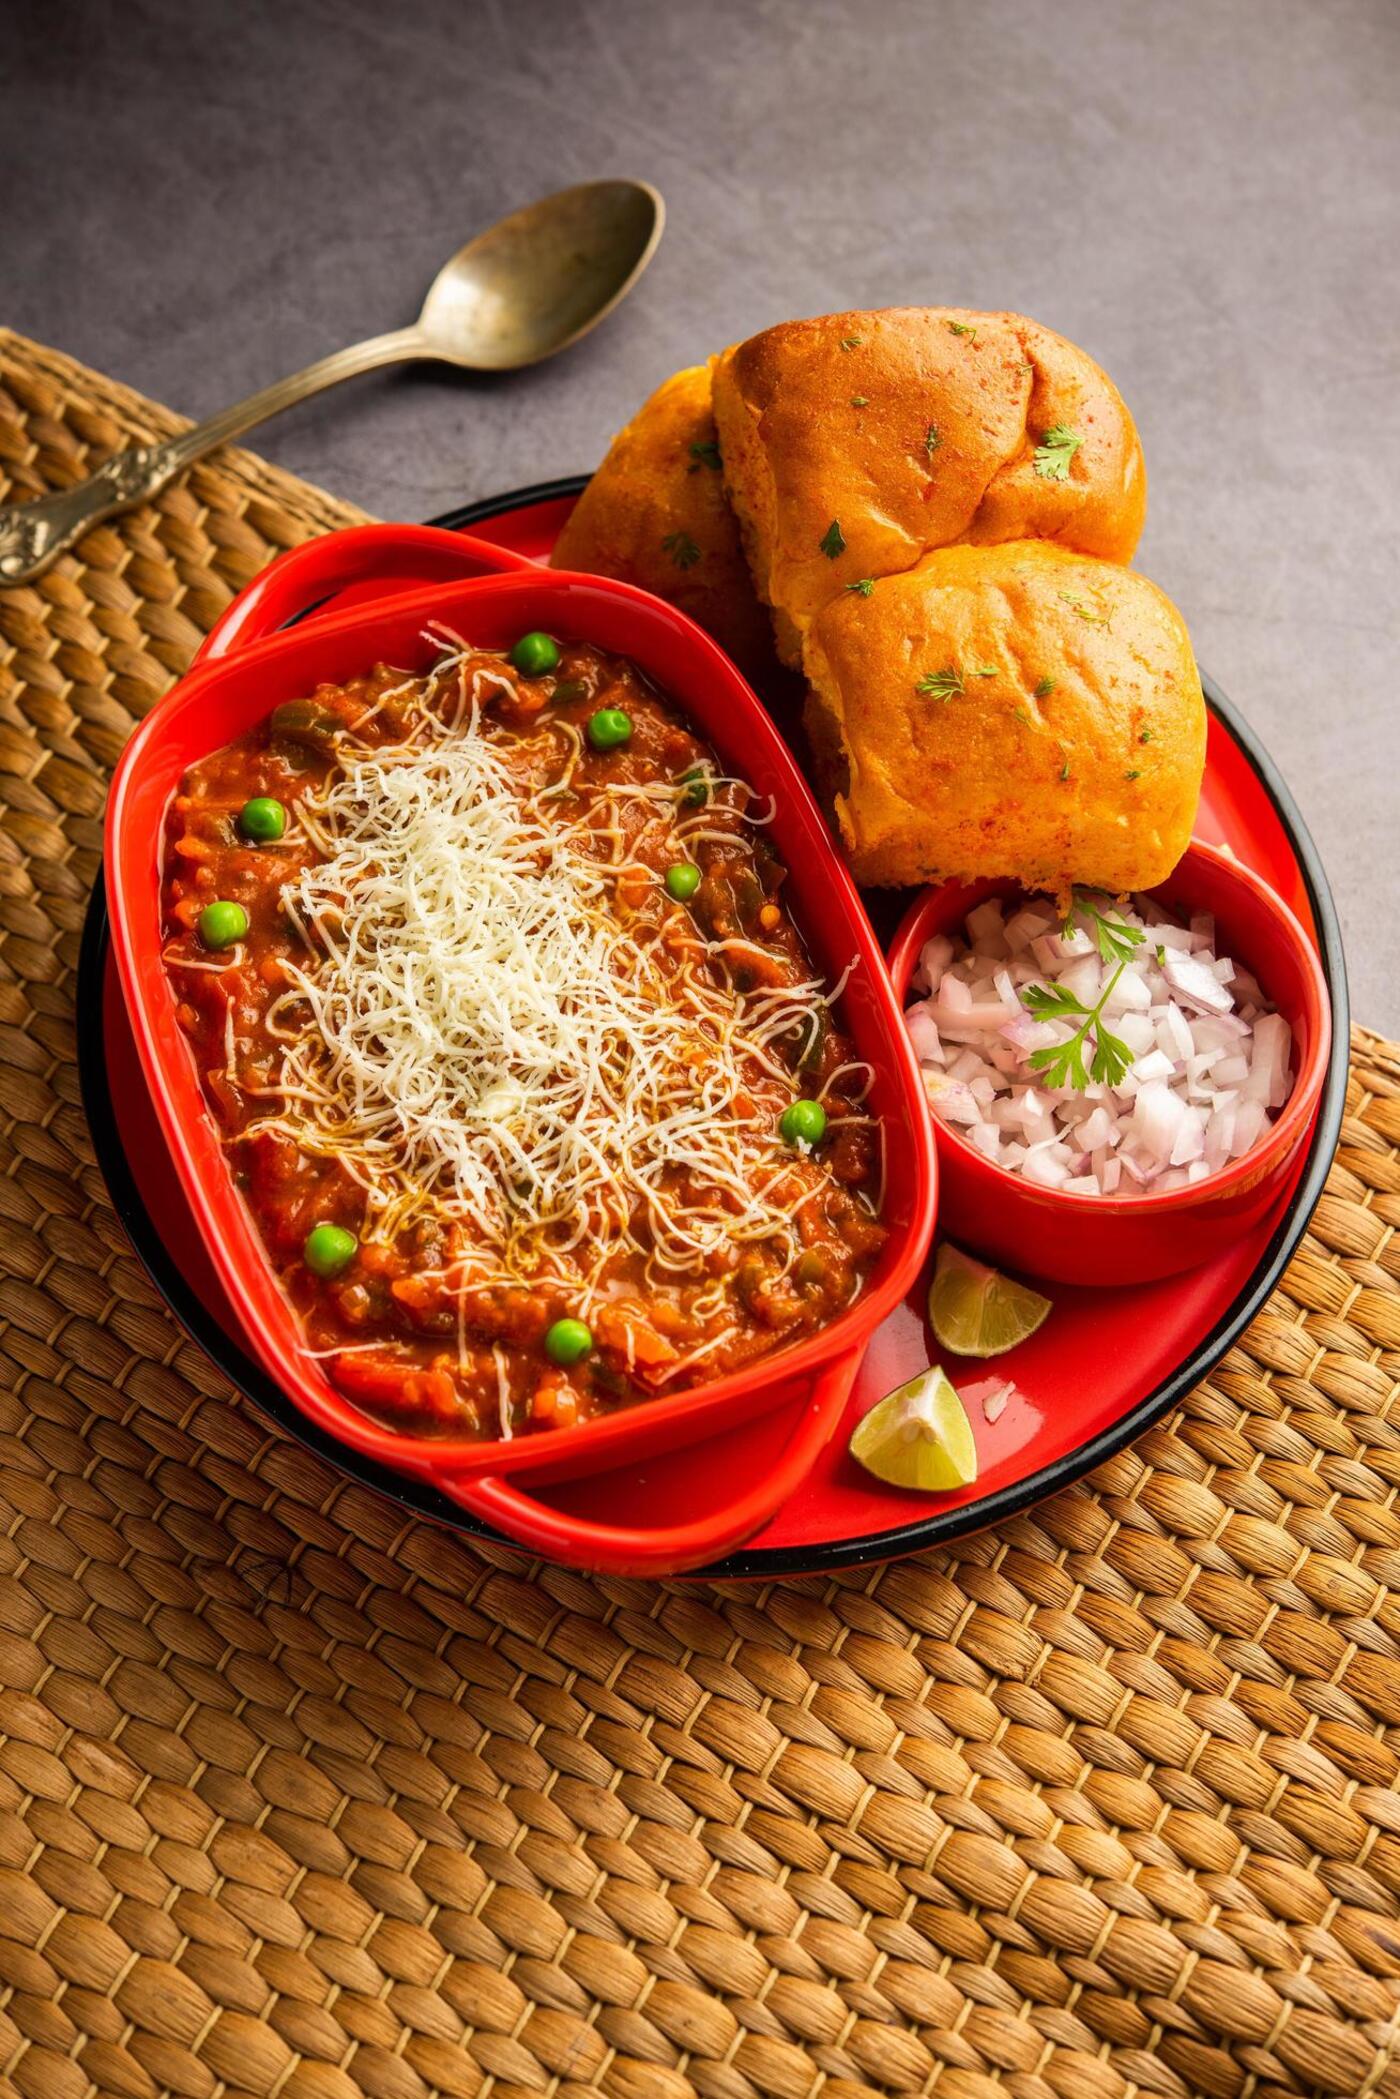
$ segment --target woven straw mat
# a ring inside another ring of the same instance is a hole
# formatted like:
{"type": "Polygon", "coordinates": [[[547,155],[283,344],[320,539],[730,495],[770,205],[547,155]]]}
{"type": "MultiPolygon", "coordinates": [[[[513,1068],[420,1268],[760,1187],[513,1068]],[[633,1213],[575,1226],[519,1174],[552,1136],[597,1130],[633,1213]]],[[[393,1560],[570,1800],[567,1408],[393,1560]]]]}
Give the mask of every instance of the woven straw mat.
{"type": "MultiPolygon", "coordinates": [[[[280,549],[359,514],[245,454],[223,453],[145,511],[95,532],[35,586],[0,595],[0,2086],[27,2099],[607,2095],[612,2099],[828,2099],[929,2092],[947,2099],[1263,2099],[1308,2092],[1400,2095],[1400,1512],[1400,1239],[1400,1050],[1358,1033],[1342,1151],[1308,1237],[1265,1313],[1179,1412],[1081,1485],[993,1534],[877,1571],[727,1590],[590,1579],[470,1547],[337,1476],[238,1401],[164,1310],[124,1241],[94,1165],[76,1088],[72,1001],[80,922],[97,867],[105,779],[130,726],[163,694],[229,596],[280,549]]],[[[118,444],[177,428],[174,418],[55,353],[0,333],[0,467],[16,495],[75,478],[118,444]]]]}

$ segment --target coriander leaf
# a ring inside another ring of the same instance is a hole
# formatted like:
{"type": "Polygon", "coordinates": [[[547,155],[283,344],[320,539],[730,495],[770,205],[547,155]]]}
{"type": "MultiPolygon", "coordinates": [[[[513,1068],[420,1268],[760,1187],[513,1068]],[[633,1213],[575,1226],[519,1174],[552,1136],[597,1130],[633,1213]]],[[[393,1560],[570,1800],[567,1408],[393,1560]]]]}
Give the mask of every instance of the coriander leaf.
{"type": "Polygon", "coordinates": [[[853,408],[862,409],[869,404],[869,398],[864,396],[857,395],[851,397],[850,404],[853,408]]]}
{"type": "Polygon", "coordinates": [[[665,536],[661,542],[663,550],[670,554],[673,564],[682,571],[690,570],[701,558],[701,550],[696,542],[686,533],[678,531],[665,536]]]}
{"type": "Polygon", "coordinates": [[[1088,1081],[1083,1059],[1083,1030],[1061,1045],[1047,1046],[1033,1052],[1029,1060],[1030,1067],[1042,1073],[1051,1088],[1069,1086],[1078,1092],[1086,1089],[1088,1081]]]}
{"type": "Polygon", "coordinates": [[[844,587],[847,591],[856,593],[867,599],[873,592],[874,578],[864,578],[848,583],[844,587]]]}
{"type": "Polygon", "coordinates": [[[1090,1068],[1092,1078],[1111,1087],[1119,1086],[1131,1068],[1134,1054],[1124,1042],[1100,1025],[1097,1031],[1095,1049],[1090,1068]]]}
{"type": "Polygon", "coordinates": [[[1056,425],[1044,432],[1040,443],[1033,453],[1033,470],[1041,478],[1062,481],[1068,480],[1070,463],[1083,442],[1082,438],[1064,425],[1056,425]]]}
{"type": "Polygon", "coordinates": [[[1152,741],[1154,732],[1150,727],[1146,727],[1140,733],[1138,739],[1139,743],[1144,745],[1152,741]]]}
{"type": "Polygon", "coordinates": [[[916,681],[915,690],[918,695],[945,701],[964,693],[963,675],[957,668],[950,666],[941,671],[925,674],[916,681]]]}
{"type": "Polygon", "coordinates": [[[1097,907],[1086,892],[1075,889],[1072,893],[1070,906],[1062,926],[1062,933],[1067,937],[1074,932],[1076,917],[1087,920],[1101,958],[1105,962],[1129,959],[1135,950],[1145,939],[1144,933],[1123,919],[1108,916],[1097,907]]]}
{"type": "Polygon", "coordinates": [[[854,335],[841,340],[840,347],[843,351],[849,351],[862,345],[865,339],[859,335],[854,335]]]}
{"type": "Polygon", "coordinates": [[[1022,1002],[1036,1019],[1063,1018],[1088,1015],[1089,1010],[1072,990],[1061,984],[1033,983],[1022,993],[1022,1002]]]}
{"type": "Polygon", "coordinates": [[[1125,771],[1124,776],[1125,781],[1132,781],[1137,779],[1141,776],[1139,770],[1135,769],[1130,769],[1125,771]]]}
{"type": "Polygon", "coordinates": [[[938,448],[942,442],[940,433],[936,424],[931,422],[928,426],[924,440],[924,448],[927,454],[931,456],[938,448]]]}
{"type": "Polygon", "coordinates": [[[1108,919],[1096,914],[1095,937],[1099,955],[1104,962],[1130,959],[1136,948],[1142,944],[1145,937],[1142,931],[1122,921],[1108,919]]]}
{"type": "Polygon", "coordinates": [[[1088,623],[1107,627],[1109,623],[1107,616],[1093,613],[1082,600],[1073,593],[1062,591],[1057,594],[1060,600],[1070,606],[1082,620],[1088,623]]]}
{"type": "Polygon", "coordinates": [[[694,465],[688,471],[694,471],[696,467],[703,465],[714,470],[720,470],[722,463],[717,443],[713,441],[698,441],[690,443],[689,450],[694,465]]]}
{"type": "Polygon", "coordinates": [[[1067,781],[1070,777],[1070,767],[1068,759],[1065,759],[1061,769],[1059,777],[1062,782],[1067,781]]]}
{"type": "Polygon", "coordinates": [[[1079,1028],[1066,1042],[1033,1051],[1028,1061],[1031,1067],[1043,1073],[1051,1086],[1069,1085],[1074,1091],[1085,1091],[1090,1080],[1084,1064],[1084,1048],[1091,1028],[1097,1029],[1092,1068],[1094,1078],[1112,1086],[1118,1084],[1131,1066],[1132,1056],[1124,1044],[1101,1026],[1101,1014],[1126,964],[1121,960],[1091,1010],[1062,985],[1028,987],[1021,999],[1034,1017],[1054,1019],[1085,1015],[1079,1028]]]}
{"type": "Polygon", "coordinates": [[[846,543],[839,522],[834,518],[820,542],[820,551],[829,559],[836,560],[846,549],[846,543]]]}
{"type": "Polygon", "coordinates": [[[970,336],[975,338],[976,330],[974,325],[961,323],[949,320],[945,325],[957,337],[970,336]]]}
{"type": "Polygon", "coordinates": [[[1050,696],[1056,689],[1056,680],[1050,676],[1043,676],[1034,687],[1033,696],[1037,699],[1044,699],[1050,696]]]}
{"type": "Polygon", "coordinates": [[[556,683],[551,694],[552,701],[562,704],[569,703],[585,696],[587,689],[585,682],[581,680],[564,680],[556,683]]]}
{"type": "Polygon", "coordinates": [[[980,678],[993,677],[997,675],[995,666],[982,666],[973,668],[970,675],[980,678]]]}

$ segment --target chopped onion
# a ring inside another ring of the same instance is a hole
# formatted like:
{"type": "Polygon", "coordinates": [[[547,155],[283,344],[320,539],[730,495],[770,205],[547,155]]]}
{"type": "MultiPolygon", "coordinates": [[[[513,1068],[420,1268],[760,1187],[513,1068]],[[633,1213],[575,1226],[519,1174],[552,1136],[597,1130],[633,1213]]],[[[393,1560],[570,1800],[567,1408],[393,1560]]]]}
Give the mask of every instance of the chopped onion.
{"type": "Polygon", "coordinates": [[[1184,1101],[1163,1082],[1154,1079],[1141,1087],[1136,1098],[1131,1127],[1134,1141],[1140,1153],[1155,1158],[1163,1167],[1168,1164],[1185,1106],[1184,1101]]]}
{"type": "Polygon", "coordinates": [[[936,935],[923,946],[914,979],[915,987],[927,990],[936,990],[944,973],[951,963],[954,955],[954,943],[947,935],[936,935]]]}
{"type": "Polygon", "coordinates": [[[1234,1130],[1230,1145],[1231,1157],[1240,1157],[1253,1147],[1262,1133],[1268,1119],[1264,1103],[1256,1099],[1245,1099],[1239,1104],[1234,1117],[1234,1130]]]}
{"type": "Polygon", "coordinates": [[[1164,967],[1166,979],[1183,1003],[1205,1012],[1225,1013],[1230,1010],[1233,1002],[1227,989],[1217,978],[1207,962],[1197,955],[1181,956],[1168,954],[1164,967]]]}
{"type": "Polygon", "coordinates": [[[1146,1056],[1154,1048],[1156,1031],[1151,1014],[1127,1012],[1115,1018],[1112,1031],[1133,1050],[1135,1056],[1146,1056]]]}
{"type": "Polygon", "coordinates": [[[1045,1148],[1033,1148],[1027,1155],[1021,1169],[1023,1177],[1034,1184],[1052,1188],[1063,1187],[1070,1177],[1067,1168],[1049,1155],[1045,1148]]]}
{"type": "Polygon", "coordinates": [[[1085,1152],[1095,1152],[1108,1145],[1118,1143],[1120,1134],[1118,1124],[1107,1108],[1100,1103],[1075,1130],[1075,1140],[1085,1152]]]}
{"type": "Polygon", "coordinates": [[[1157,1031],[1159,1047],[1176,1062],[1188,1060],[1194,1052],[1194,1039],[1190,1028],[1180,1009],[1172,1003],[1164,1007],[1157,1031]]]}
{"type": "Polygon", "coordinates": [[[1013,1050],[1026,1052],[1054,1043],[1057,1039],[1057,1031],[1051,1024],[1037,1021],[1018,1007],[1016,1017],[1005,1022],[999,1031],[1002,1038],[1013,1050]]]}
{"type": "MultiPolygon", "coordinates": [[[[1018,911],[1007,923],[1005,930],[1008,947],[1013,955],[1021,953],[1037,939],[1043,937],[1053,929],[1055,921],[1052,913],[1027,906],[1018,911]]],[[[951,941],[949,947],[949,960],[951,960],[951,941]]]]}
{"type": "Polygon", "coordinates": [[[938,999],[928,1009],[935,1025],[952,1039],[961,1040],[1001,1026],[1012,1017],[1012,1009],[997,999],[962,1005],[944,1002],[952,980],[945,977],[938,999]]]}
{"type": "Polygon", "coordinates": [[[979,1120],[978,1104],[965,1084],[953,1080],[937,1070],[924,1066],[922,1072],[926,1096],[934,1109],[943,1120],[972,1124],[979,1120]]]}
{"type": "Polygon", "coordinates": [[[1182,1111],[1168,1163],[1172,1166],[1191,1164],[1204,1156],[1206,1117],[1201,1107],[1188,1106],[1182,1111]]]}
{"type": "Polygon", "coordinates": [[[1160,1191],[1195,1185],[1259,1143],[1291,1091],[1291,1029],[1265,1002],[1256,979],[1230,956],[1216,954],[1214,921],[1203,914],[1182,927],[1148,898],[1121,904],[1077,893],[1094,911],[1144,935],[1119,966],[1122,937],[1101,955],[1094,920],[1081,908],[1068,935],[1049,900],[1029,899],[1011,911],[995,897],[968,914],[966,940],[934,935],[922,950],[906,1020],[933,1113],[959,1130],[980,1155],[1040,1186],[1088,1196],[1160,1191]],[[1051,1087],[1034,1060],[1038,1052],[1065,1045],[1083,1024],[1083,1016],[1038,1018],[1024,1003],[1029,987],[1054,985],[1091,1010],[1103,997],[1103,1010],[1083,1044],[1086,1085],[1051,1087]],[[1092,1070],[1099,1025],[1120,1043],[1128,1068],[1092,1070]]]}
{"type": "Polygon", "coordinates": [[[982,955],[988,954],[998,945],[1003,943],[1003,906],[1000,898],[992,897],[969,913],[966,921],[968,936],[982,955]]]}
{"type": "Polygon", "coordinates": [[[1276,1014],[1264,1014],[1258,1022],[1254,1032],[1250,1072],[1244,1087],[1245,1098],[1262,1100],[1269,1107],[1281,1106],[1287,1095],[1289,1078],[1288,1067],[1290,1032],[1282,1017],[1276,1014]]]}
{"type": "Polygon", "coordinates": [[[1076,959],[1058,972],[1057,982],[1087,1005],[1095,1004],[1103,988],[1103,971],[1097,955],[1091,954],[1076,959]]]}
{"type": "Polygon", "coordinates": [[[1113,984],[1105,999],[1105,1013],[1110,1019],[1131,1012],[1149,1014],[1152,1004],[1152,996],[1146,976],[1132,970],[1124,970],[1113,984]]]}
{"type": "Polygon", "coordinates": [[[907,1020],[908,1033],[916,1054],[922,1064],[943,1065],[946,1061],[938,1030],[927,1007],[921,1006],[910,1010],[907,1020]]]}
{"type": "Polygon", "coordinates": [[[980,1406],[986,1421],[990,1424],[997,1420],[1011,1398],[1021,1396],[1012,1380],[990,1376],[961,1387],[958,1395],[965,1406],[980,1406]]]}

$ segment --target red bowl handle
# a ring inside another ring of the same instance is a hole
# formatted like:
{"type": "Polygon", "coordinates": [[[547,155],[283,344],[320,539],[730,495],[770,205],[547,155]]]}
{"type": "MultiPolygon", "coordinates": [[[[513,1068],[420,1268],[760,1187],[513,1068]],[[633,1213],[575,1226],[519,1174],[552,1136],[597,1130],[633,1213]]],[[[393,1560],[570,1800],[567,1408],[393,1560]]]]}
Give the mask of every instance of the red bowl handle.
{"type": "Polygon", "coordinates": [[[232,602],[212,628],[194,658],[196,665],[226,657],[280,630],[296,616],[332,597],[336,602],[325,611],[344,609],[343,592],[354,587],[356,602],[391,596],[439,582],[538,567],[526,557],[467,534],[432,527],[389,524],[348,528],[311,540],[276,557],[232,602]]]}
{"type": "Polygon", "coordinates": [[[679,1573],[719,1558],[754,1535],[798,1486],[841,1419],[863,1351],[853,1351],[827,1366],[815,1376],[799,1422],[781,1458],[746,1493],[717,1511],[685,1524],[657,1527],[621,1525],[599,1522],[550,1505],[497,1476],[457,1481],[439,1476],[435,1483],[443,1493],[536,1555],[595,1572],[654,1577],[679,1573]]]}

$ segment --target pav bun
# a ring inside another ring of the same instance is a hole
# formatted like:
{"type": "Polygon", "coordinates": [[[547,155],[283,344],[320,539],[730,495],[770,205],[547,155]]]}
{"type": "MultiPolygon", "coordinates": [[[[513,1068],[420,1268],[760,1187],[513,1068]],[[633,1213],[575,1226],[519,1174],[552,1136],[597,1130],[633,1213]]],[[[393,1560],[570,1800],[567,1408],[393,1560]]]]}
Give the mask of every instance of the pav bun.
{"type": "Polygon", "coordinates": [[[844,592],[815,616],[806,637],[807,731],[853,874],[865,885],[908,885],[951,877],[1007,876],[1052,893],[1079,883],[1117,893],[1149,888],[1167,878],[1190,839],[1204,765],[1206,713],[1189,637],[1178,611],[1155,585],[1132,570],[1035,539],[990,546],[961,545],[933,552],[908,572],[874,581],[868,594],[844,592]]]}
{"type": "Polygon", "coordinates": [[[759,594],[772,609],[779,654],[790,665],[801,662],[801,638],[817,614],[853,583],[909,569],[929,551],[961,542],[1044,539],[1118,563],[1130,560],[1141,532],[1147,496],[1141,450],[1133,421],[1113,384],[1084,351],[1019,315],[921,308],[839,314],[778,325],[723,353],[714,374],[714,407],[726,483],[759,594]]]}
{"type": "Polygon", "coordinates": [[[753,589],[736,522],[724,492],[711,399],[711,361],[677,372],[649,398],[613,442],[566,523],[551,556],[552,567],[603,575],[635,584],[675,604],[714,636],[752,680],[774,669],[770,623],[753,589]]]}

